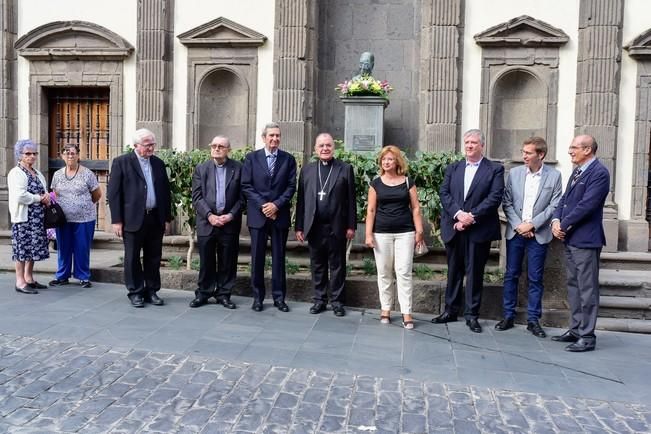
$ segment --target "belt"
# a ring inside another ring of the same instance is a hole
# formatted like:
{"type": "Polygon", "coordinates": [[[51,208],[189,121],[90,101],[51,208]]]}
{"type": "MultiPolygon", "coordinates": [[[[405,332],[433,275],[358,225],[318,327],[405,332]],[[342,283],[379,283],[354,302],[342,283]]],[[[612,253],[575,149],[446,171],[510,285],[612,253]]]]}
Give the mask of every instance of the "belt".
{"type": "Polygon", "coordinates": [[[145,210],[145,214],[147,215],[157,212],[157,208],[150,208],[145,210]]]}

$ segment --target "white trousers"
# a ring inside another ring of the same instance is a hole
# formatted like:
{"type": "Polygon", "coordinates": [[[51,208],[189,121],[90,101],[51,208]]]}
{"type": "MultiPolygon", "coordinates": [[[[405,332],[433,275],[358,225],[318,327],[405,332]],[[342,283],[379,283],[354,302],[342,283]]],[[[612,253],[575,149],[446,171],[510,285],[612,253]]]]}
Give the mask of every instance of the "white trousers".
{"type": "Polygon", "coordinates": [[[391,310],[394,302],[393,280],[393,272],[395,268],[396,284],[401,314],[412,314],[412,272],[415,231],[402,233],[374,233],[375,246],[374,251],[377,269],[379,294],[382,310],[391,310]]]}

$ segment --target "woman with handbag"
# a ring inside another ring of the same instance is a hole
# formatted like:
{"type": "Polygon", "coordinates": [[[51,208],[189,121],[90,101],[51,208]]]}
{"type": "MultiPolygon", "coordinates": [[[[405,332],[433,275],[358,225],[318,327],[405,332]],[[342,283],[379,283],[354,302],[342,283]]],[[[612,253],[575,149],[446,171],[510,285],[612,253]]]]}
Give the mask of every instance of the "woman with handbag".
{"type": "Polygon", "coordinates": [[[30,140],[19,140],[14,147],[15,160],[18,164],[8,172],[7,178],[9,210],[12,224],[12,260],[15,261],[16,281],[15,291],[26,294],[38,294],[38,289],[45,289],[47,286],[38,283],[33,277],[34,262],[49,258],[48,242],[44,222],[45,207],[50,204],[50,197],[46,190],[46,182],[44,176],[34,167],[38,154],[38,146],[30,140]]]}
{"type": "Polygon", "coordinates": [[[84,288],[92,287],[90,280],[90,252],[97,216],[96,204],[102,195],[96,175],[89,169],[80,165],[80,155],[79,148],[74,144],[65,144],[61,155],[66,165],[54,173],[51,184],[51,189],[55,192],[56,201],[60,206],[65,216],[66,222],[61,226],[56,228],[56,233],[58,257],[58,268],[54,280],[50,281],[50,285],[54,286],[67,285],[71,276],[79,280],[80,285],[84,288]]]}
{"type": "Polygon", "coordinates": [[[381,323],[390,324],[390,312],[393,302],[393,268],[395,268],[397,290],[404,328],[413,330],[412,305],[412,270],[414,250],[415,246],[421,247],[424,243],[423,227],[416,187],[406,175],[408,166],[397,146],[390,145],[383,147],[378,156],[380,176],[372,181],[368,193],[368,205],[366,219],[366,245],[373,248],[378,272],[378,285],[381,304],[381,323]]]}

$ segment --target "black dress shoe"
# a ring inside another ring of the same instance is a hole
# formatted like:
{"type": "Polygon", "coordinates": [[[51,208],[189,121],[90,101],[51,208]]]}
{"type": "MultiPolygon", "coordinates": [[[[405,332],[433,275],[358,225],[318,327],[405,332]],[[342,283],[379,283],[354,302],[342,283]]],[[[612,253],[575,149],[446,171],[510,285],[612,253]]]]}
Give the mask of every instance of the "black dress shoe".
{"type": "Polygon", "coordinates": [[[131,296],[130,299],[132,306],[138,308],[143,308],[144,306],[144,301],[142,296],[138,294],[131,296]]]}
{"type": "Polygon", "coordinates": [[[257,312],[261,312],[263,309],[263,303],[258,301],[254,301],[252,305],[252,310],[253,310],[257,312]]]}
{"type": "Polygon", "coordinates": [[[309,310],[310,314],[318,314],[326,310],[326,305],[323,303],[316,303],[312,306],[311,306],[309,310]]]}
{"type": "Polygon", "coordinates": [[[206,304],[207,304],[208,300],[205,298],[199,297],[194,298],[189,304],[189,307],[193,308],[197,308],[206,304]]]}
{"type": "Polygon", "coordinates": [[[571,343],[579,341],[579,337],[575,335],[570,331],[569,330],[562,335],[554,336],[550,339],[553,341],[560,342],[566,342],[571,343]]]}
{"type": "Polygon", "coordinates": [[[343,306],[341,305],[335,305],[333,308],[334,315],[338,317],[342,317],[345,316],[345,310],[343,306]]]}
{"type": "Polygon", "coordinates": [[[531,332],[534,336],[541,338],[546,338],[547,335],[541,326],[538,321],[531,321],[527,323],[527,330],[531,332]]]}
{"type": "Polygon", "coordinates": [[[466,320],[466,324],[472,332],[478,333],[482,333],[482,328],[477,319],[469,319],[471,320],[466,320]]]}
{"type": "Polygon", "coordinates": [[[564,350],[571,352],[584,352],[591,351],[595,349],[596,343],[594,339],[588,340],[590,339],[579,338],[577,341],[567,346],[564,350]]]}
{"type": "Polygon", "coordinates": [[[50,286],[58,286],[67,285],[69,284],[69,280],[67,279],[53,279],[55,280],[51,280],[49,283],[50,286]]]}
{"type": "Polygon", "coordinates": [[[432,319],[431,322],[433,323],[440,324],[457,321],[457,316],[451,314],[447,312],[445,312],[439,316],[432,319]]]}
{"type": "Polygon", "coordinates": [[[510,329],[514,327],[514,322],[513,318],[505,318],[500,321],[495,325],[495,329],[499,331],[504,331],[510,329]]]}
{"type": "Polygon", "coordinates": [[[159,297],[154,291],[153,293],[151,293],[149,297],[145,298],[144,301],[151,304],[156,306],[160,306],[164,305],[164,300],[159,297]]]}
{"type": "Polygon", "coordinates": [[[274,301],[274,306],[278,308],[278,310],[282,311],[283,312],[289,312],[289,308],[287,304],[283,301],[274,301]]]}
{"type": "Polygon", "coordinates": [[[231,301],[229,297],[225,296],[218,296],[220,297],[215,297],[217,302],[217,303],[222,305],[228,309],[234,309],[236,308],[236,304],[231,301]]]}
{"type": "Polygon", "coordinates": [[[38,294],[38,291],[35,289],[29,286],[29,284],[26,284],[25,286],[21,288],[17,286],[15,286],[15,290],[18,292],[26,294],[38,294]]]}
{"type": "Polygon", "coordinates": [[[45,285],[41,284],[36,281],[32,282],[27,285],[33,289],[45,289],[48,287],[45,285]]]}

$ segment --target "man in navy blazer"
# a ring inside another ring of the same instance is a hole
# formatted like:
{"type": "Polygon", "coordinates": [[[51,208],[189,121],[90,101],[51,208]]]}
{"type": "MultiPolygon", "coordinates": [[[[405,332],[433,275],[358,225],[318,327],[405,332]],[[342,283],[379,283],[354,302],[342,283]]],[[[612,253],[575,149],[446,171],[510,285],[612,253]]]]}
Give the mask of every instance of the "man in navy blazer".
{"type": "Polygon", "coordinates": [[[596,158],[597,141],[591,135],[580,135],[575,137],[569,149],[572,163],[576,165],[552,220],[552,231],[554,236],[565,243],[568,296],[571,316],[569,330],[560,336],[554,336],[551,340],[569,343],[565,350],[573,352],[581,352],[594,350],[596,343],[595,329],[599,304],[599,259],[602,248],[606,243],[605,235],[602,221],[604,204],[610,188],[610,176],[606,167],[596,158]]]}
{"type": "Polygon", "coordinates": [[[194,298],[190,303],[190,307],[195,308],[206,304],[209,298],[214,297],[218,303],[229,309],[235,309],[236,305],[231,300],[231,292],[235,285],[242,213],[241,186],[241,163],[227,158],[231,148],[230,139],[221,135],[214,137],[210,145],[211,159],[197,166],[192,178],[192,200],[196,213],[196,228],[199,248],[200,262],[198,285],[194,298]]]}
{"type": "Polygon", "coordinates": [[[505,235],[506,241],[506,269],[504,279],[503,304],[504,317],[494,328],[499,331],[507,330],[514,327],[515,309],[517,302],[518,283],[522,268],[523,261],[526,251],[528,285],[527,330],[537,337],[545,338],[546,334],[539,322],[542,313],[543,275],[548,246],[553,238],[550,226],[550,221],[562,194],[561,172],[543,163],[547,150],[547,144],[542,137],[532,137],[525,140],[522,147],[522,154],[524,165],[512,168],[509,172],[506,184],[502,206],[507,219],[505,235]]]}
{"type": "Polygon", "coordinates": [[[480,333],[482,329],[478,321],[483,285],[484,268],[489,256],[491,241],[501,239],[498,211],[502,198],[504,186],[504,167],[499,163],[493,162],[484,157],[485,137],[481,130],[473,129],[464,133],[464,143],[465,159],[451,164],[447,167],[443,183],[440,189],[440,197],[442,205],[441,220],[441,237],[445,244],[448,264],[448,279],[445,297],[445,311],[439,316],[433,319],[433,323],[444,323],[456,321],[464,303],[462,287],[465,275],[466,280],[464,317],[467,325],[473,332],[480,333]]]}
{"type": "Polygon", "coordinates": [[[247,202],[247,222],[251,237],[251,281],[254,301],[251,308],[257,312],[262,311],[265,294],[264,271],[267,239],[271,237],[272,253],[272,295],[275,307],[284,312],[288,312],[289,308],[285,302],[286,289],[285,256],[286,243],[291,219],[290,213],[291,201],[296,189],[296,161],[292,155],[280,149],[281,132],[277,123],[269,123],[263,128],[262,137],[266,146],[247,155],[242,168],[242,190],[247,202]]]}
{"type": "Polygon", "coordinates": [[[138,129],[134,135],[134,151],[120,156],[114,159],[111,168],[107,196],[110,208],[113,232],[124,241],[124,278],[131,304],[137,308],[142,308],[146,302],[159,306],[165,303],[157,294],[161,286],[160,273],[160,264],[162,253],[162,242],[164,233],[169,231],[172,218],[170,187],[165,165],[162,160],[153,155],[156,139],[153,133],[146,129],[138,129]],[[142,250],[142,264],[140,257],[142,250]]]}

